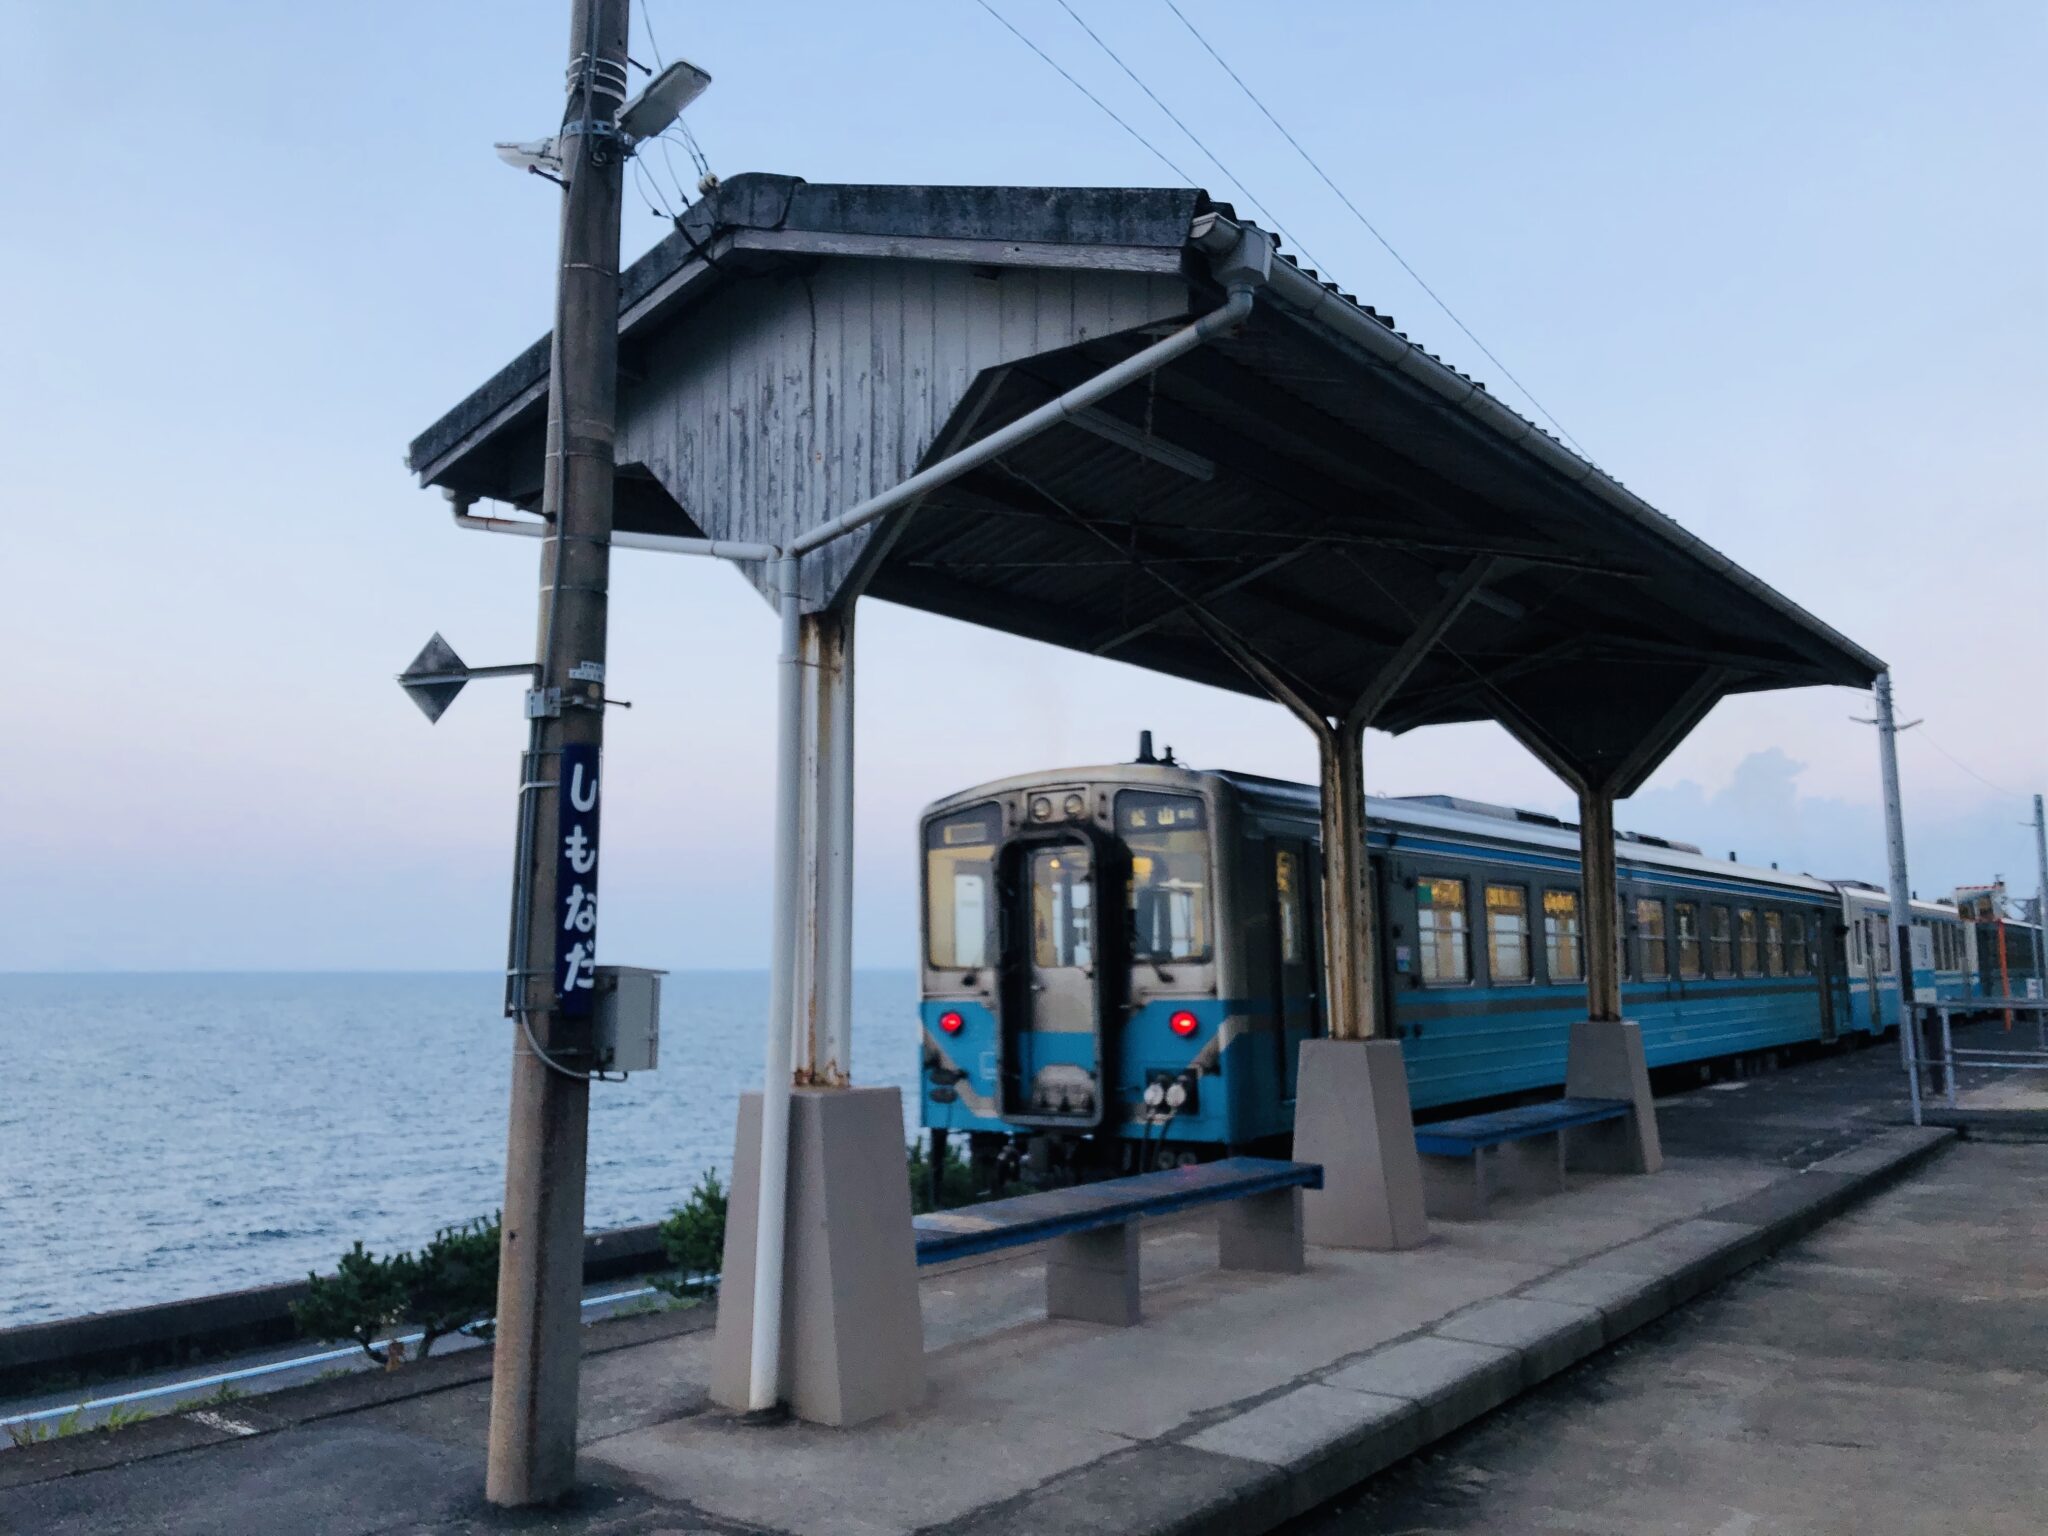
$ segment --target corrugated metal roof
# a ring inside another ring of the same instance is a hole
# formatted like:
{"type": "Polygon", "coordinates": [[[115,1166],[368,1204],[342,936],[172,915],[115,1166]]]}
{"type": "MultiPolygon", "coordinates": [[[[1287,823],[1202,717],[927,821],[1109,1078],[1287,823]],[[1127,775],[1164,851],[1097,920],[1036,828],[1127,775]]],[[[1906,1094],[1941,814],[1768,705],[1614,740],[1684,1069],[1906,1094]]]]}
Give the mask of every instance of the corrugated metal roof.
{"type": "MultiPolygon", "coordinates": [[[[1394,322],[1281,256],[1247,323],[1097,407],[1122,423],[1121,442],[1063,424],[898,513],[865,577],[872,595],[1230,689],[1264,690],[1210,641],[1206,624],[1228,628],[1314,705],[1338,716],[1474,560],[1496,562],[1478,597],[1388,702],[1377,723],[1396,731],[1446,721],[1499,718],[1553,761],[1626,792],[1725,693],[1816,683],[1866,684],[1880,663],[1485,395],[1483,387],[1405,341],[1394,322]],[[1139,450],[1147,440],[1176,450],[1179,465],[1139,450]]],[[[1206,251],[1233,213],[1198,190],[813,186],[792,178],[748,176],[726,183],[625,274],[621,367],[669,367],[657,338],[689,334],[698,306],[731,284],[816,271],[830,262],[969,263],[978,271],[1039,267],[1183,283],[1189,316],[1220,302],[1206,251]]],[[[548,356],[544,338],[414,441],[411,461],[427,482],[530,505],[535,494],[548,356]]],[[[924,450],[926,461],[1021,416],[1153,340],[1154,325],[1078,339],[986,369],[924,450]]],[[[714,509],[681,507],[652,466],[622,470],[620,526],[693,532],[714,509]]]]}

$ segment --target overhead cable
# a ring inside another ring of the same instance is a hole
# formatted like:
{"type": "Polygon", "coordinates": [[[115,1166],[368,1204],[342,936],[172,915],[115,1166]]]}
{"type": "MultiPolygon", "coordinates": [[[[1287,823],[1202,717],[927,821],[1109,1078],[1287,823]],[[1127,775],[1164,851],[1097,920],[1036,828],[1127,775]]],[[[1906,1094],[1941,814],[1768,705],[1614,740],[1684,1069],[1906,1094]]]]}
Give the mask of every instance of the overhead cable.
{"type": "Polygon", "coordinates": [[[1142,146],[1168,167],[1183,184],[1192,185],[1194,180],[1169,157],[1154,145],[1006,18],[987,0],[977,0],[978,5],[1142,146]]]}
{"type": "Polygon", "coordinates": [[[1207,145],[1101,36],[1086,21],[1067,0],[1057,0],[1061,7],[1096,44],[1138,87],[1222,174],[1227,181],[1235,185],[1244,198],[1265,217],[1282,236],[1314,266],[1324,266],[1307,249],[1250,190],[1247,184],[1227,167],[1207,145]]]}
{"type": "Polygon", "coordinates": [[[1465,323],[1410,264],[1292,134],[1172,0],[1162,0],[1195,39],[1369,233],[1486,358],[1534,406],[1568,444],[1590,462],[1590,456],[1560,421],[1465,323]]]}

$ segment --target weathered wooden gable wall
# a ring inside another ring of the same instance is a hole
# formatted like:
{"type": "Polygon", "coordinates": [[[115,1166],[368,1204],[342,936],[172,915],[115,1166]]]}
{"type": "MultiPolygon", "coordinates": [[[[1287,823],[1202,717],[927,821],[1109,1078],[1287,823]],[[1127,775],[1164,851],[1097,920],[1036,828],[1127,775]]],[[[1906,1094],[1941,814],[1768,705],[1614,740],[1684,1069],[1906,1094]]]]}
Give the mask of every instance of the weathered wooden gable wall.
{"type": "MultiPolygon", "coordinates": [[[[646,357],[643,381],[622,391],[618,461],[643,464],[708,535],[777,544],[898,483],[917,468],[981,372],[1099,337],[1181,317],[1191,302],[1179,277],[1085,270],[993,269],[929,262],[838,258],[811,268],[731,283],[646,357]]],[[[807,607],[825,606],[838,593],[868,540],[887,528],[886,520],[806,556],[803,575],[807,607]]],[[[765,591],[765,572],[748,569],[765,591]]]]}

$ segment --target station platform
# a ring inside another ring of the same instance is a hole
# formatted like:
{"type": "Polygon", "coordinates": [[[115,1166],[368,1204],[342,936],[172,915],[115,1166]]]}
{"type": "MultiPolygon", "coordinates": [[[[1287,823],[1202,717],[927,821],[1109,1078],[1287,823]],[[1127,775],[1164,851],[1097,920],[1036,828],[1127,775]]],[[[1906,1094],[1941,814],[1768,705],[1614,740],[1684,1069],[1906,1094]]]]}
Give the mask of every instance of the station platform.
{"type": "Polygon", "coordinates": [[[327,1532],[448,1531],[905,1533],[1264,1532],[1314,1509],[1737,1274],[1938,1154],[1956,1131],[1906,1126],[1895,1046],[1881,1044],[1660,1100],[1665,1170],[1651,1177],[1575,1176],[1564,1194],[1499,1202],[1481,1221],[1435,1222],[1427,1245],[1397,1254],[1312,1249],[1306,1274],[1281,1276],[1217,1270],[1208,1218],[1174,1219],[1145,1231],[1145,1321],[1127,1330],[1043,1318],[1043,1262],[1030,1251],[928,1270],[921,1281],[930,1390],[920,1409],[851,1430],[741,1424],[708,1403],[711,1309],[616,1319],[586,1329],[580,1492],[558,1511],[504,1515],[481,1498],[489,1359],[480,1351],[0,1455],[0,1531],[327,1532]]]}

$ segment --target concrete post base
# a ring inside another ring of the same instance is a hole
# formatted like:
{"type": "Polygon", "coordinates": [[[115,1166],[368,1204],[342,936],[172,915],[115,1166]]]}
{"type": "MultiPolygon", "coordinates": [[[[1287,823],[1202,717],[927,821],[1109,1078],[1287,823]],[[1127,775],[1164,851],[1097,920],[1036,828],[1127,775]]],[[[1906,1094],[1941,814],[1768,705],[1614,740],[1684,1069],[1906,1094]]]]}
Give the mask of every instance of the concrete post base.
{"type": "MultiPolygon", "coordinates": [[[[780,1399],[798,1419],[834,1426],[852,1425],[918,1404],[924,1393],[924,1358],[899,1090],[894,1088],[798,1089],[792,1101],[780,1399]]],[[[711,1397],[735,1412],[748,1407],[757,1210],[761,1094],[746,1094],[740,1103],[712,1367],[711,1397]]]]}
{"type": "Polygon", "coordinates": [[[1299,1050],[1294,1159],[1323,1165],[1324,1188],[1305,1193],[1304,1214],[1307,1241],[1320,1246],[1386,1250],[1419,1246],[1429,1235],[1402,1050],[1398,1042],[1386,1040],[1306,1040],[1299,1050]]]}
{"type": "Polygon", "coordinates": [[[1654,1173],[1662,1167],[1661,1147],[1640,1029],[1635,1022],[1586,1020],[1572,1023],[1568,1046],[1566,1096],[1629,1101],[1634,1108],[1628,1118],[1567,1131],[1567,1166],[1577,1170],[1622,1173],[1654,1173]]]}

